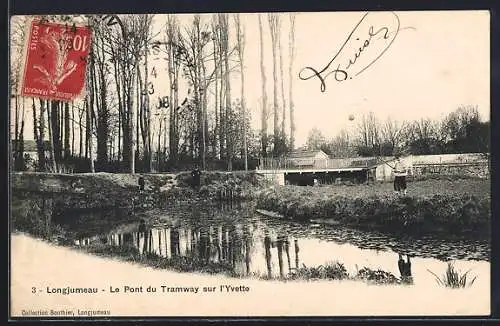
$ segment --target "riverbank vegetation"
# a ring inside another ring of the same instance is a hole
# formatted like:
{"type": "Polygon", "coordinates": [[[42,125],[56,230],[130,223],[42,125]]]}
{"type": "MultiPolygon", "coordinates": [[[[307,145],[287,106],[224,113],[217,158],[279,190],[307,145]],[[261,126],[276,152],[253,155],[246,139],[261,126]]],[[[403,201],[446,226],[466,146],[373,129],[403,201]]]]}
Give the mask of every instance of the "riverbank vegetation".
{"type": "MultiPolygon", "coordinates": [[[[138,175],[102,173],[92,174],[77,174],[13,173],[11,179],[14,191],[12,202],[12,219],[14,227],[35,234],[42,234],[46,228],[48,219],[69,209],[112,209],[115,215],[125,220],[128,215],[153,208],[162,207],[170,203],[226,200],[220,196],[229,196],[235,200],[255,200],[257,208],[275,212],[289,219],[346,225],[360,227],[377,227],[391,232],[420,234],[444,232],[450,234],[477,234],[484,238],[490,237],[490,180],[451,178],[431,179],[408,182],[408,196],[401,196],[394,194],[391,183],[379,183],[367,185],[339,185],[312,187],[288,186],[273,186],[255,172],[244,173],[208,172],[202,174],[201,187],[192,188],[190,172],[176,174],[142,174],[138,175]],[[31,191],[37,192],[58,193],[55,197],[29,195],[31,191]],[[145,179],[144,191],[139,190],[138,180],[141,176],[145,179]]],[[[112,220],[106,216],[103,220],[112,220]]]]}
{"type": "Polygon", "coordinates": [[[268,185],[263,177],[254,172],[230,172],[204,171],[201,176],[201,183],[199,188],[193,186],[191,172],[184,172],[176,174],[123,174],[105,173],[61,174],[39,173],[11,173],[11,183],[15,196],[27,192],[40,193],[45,192],[85,199],[85,206],[92,207],[127,207],[131,206],[138,207],[154,207],[166,200],[174,199],[184,201],[210,199],[217,199],[220,193],[230,191],[238,199],[250,199],[255,190],[268,185]],[[139,182],[140,178],[144,179],[144,189],[140,191],[139,182]]]}
{"type": "Polygon", "coordinates": [[[471,180],[428,180],[409,183],[408,196],[402,196],[393,193],[392,184],[376,184],[364,186],[343,186],[303,187],[293,186],[275,187],[259,193],[257,200],[257,207],[263,209],[279,213],[286,218],[303,221],[312,220],[362,227],[377,227],[392,232],[423,234],[427,233],[442,232],[452,234],[465,233],[474,233],[489,238],[490,224],[490,207],[491,203],[489,182],[485,180],[471,180]]]}

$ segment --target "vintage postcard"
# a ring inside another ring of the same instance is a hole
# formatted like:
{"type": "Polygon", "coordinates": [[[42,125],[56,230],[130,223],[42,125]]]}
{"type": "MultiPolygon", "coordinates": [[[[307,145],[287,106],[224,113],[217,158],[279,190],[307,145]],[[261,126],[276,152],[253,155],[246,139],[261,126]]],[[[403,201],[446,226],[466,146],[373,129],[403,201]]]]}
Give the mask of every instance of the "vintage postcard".
{"type": "Polygon", "coordinates": [[[490,314],[491,211],[490,120],[490,15],[488,11],[382,11],[378,12],[318,12],[12,16],[10,23],[10,198],[10,317],[50,318],[173,317],[352,316],[464,316],[490,314]]]}

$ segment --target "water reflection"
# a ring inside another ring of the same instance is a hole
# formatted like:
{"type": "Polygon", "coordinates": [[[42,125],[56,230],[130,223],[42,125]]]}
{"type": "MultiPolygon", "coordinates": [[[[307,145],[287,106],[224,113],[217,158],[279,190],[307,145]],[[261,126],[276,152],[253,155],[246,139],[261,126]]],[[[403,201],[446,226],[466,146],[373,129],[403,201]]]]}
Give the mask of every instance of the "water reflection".
{"type": "Polygon", "coordinates": [[[290,238],[284,233],[277,235],[267,228],[257,228],[250,223],[246,224],[227,224],[211,226],[186,227],[166,224],[154,226],[145,230],[145,225],[141,224],[131,224],[124,227],[129,231],[121,232],[112,232],[104,236],[97,236],[79,239],[76,243],[82,246],[88,246],[97,242],[118,246],[135,248],[141,255],[153,253],[161,257],[170,258],[178,256],[193,258],[202,262],[225,263],[231,266],[236,274],[244,276],[256,275],[272,277],[283,276],[300,266],[298,239],[293,239],[294,251],[290,251],[290,238]],[[296,263],[292,267],[292,261],[296,263]]]}
{"type": "MultiPolygon", "coordinates": [[[[251,210],[231,208],[227,210],[202,209],[196,207],[176,210],[150,213],[155,217],[148,226],[141,222],[118,226],[111,232],[106,235],[80,239],[79,244],[86,246],[96,241],[117,246],[132,246],[138,250],[140,254],[153,253],[164,258],[187,257],[205,263],[222,263],[230,267],[237,274],[242,276],[283,277],[304,265],[310,267],[317,266],[336,261],[343,263],[350,275],[354,275],[365,266],[375,270],[379,269],[389,272],[408,283],[437,285],[435,278],[429,271],[442,275],[447,266],[446,259],[455,259],[456,252],[471,256],[484,254],[479,247],[473,247],[475,243],[461,240],[455,242],[426,239],[413,239],[411,244],[372,232],[365,232],[336,227],[319,227],[312,225],[264,218],[251,213],[251,210]],[[429,253],[439,253],[446,258],[442,260],[433,258],[429,253]]],[[[480,276],[476,282],[489,282],[489,265],[488,261],[456,260],[456,267],[463,271],[473,268],[472,274],[480,276]]]]}

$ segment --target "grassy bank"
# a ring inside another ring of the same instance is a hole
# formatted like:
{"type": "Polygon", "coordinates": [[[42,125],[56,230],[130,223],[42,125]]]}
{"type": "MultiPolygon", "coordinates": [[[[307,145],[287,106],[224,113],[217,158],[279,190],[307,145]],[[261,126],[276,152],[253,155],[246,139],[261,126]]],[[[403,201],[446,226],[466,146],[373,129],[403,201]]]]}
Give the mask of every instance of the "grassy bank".
{"type": "Polygon", "coordinates": [[[116,222],[137,214],[140,210],[158,207],[171,203],[217,200],[221,193],[229,193],[236,199],[255,199],[259,208],[279,213],[288,218],[304,221],[314,219],[364,228],[378,227],[393,232],[419,234],[442,232],[450,234],[475,233],[484,238],[489,237],[490,219],[490,180],[446,178],[408,182],[408,196],[394,195],[391,183],[364,185],[342,185],[311,187],[289,186],[271,186],[260,176],[252,172],[203,172],[201,180],[201,187],[195,190],[191,185],[191,176],[189,172],[175,174],[112,174],[108,173],[78,174],[16,173],[11,177],[13,187],[12,218],[14,228],[36,234],[47,233],[47,220],[56,216],[58,211],[63,212],[60,216],[68,216],[68,210],[96,209],[102,213],[97,222],[116,222]],[[145,191],[139,191],[138,179],[142,175],[145,180],[145,191]],[[108,215],[104,208],[112,209],[108,215]]]}
{"type": "Polygon", "coordinates": [[[86,202],[114,206],[118,202],[120,206],[130,204],[135,197],[141,193],[153,196],[157,199],[166,198],[191,199],[215,199],[221,190],[230,190],[241,198],[251,197],[254,188],[265,184],[264,179],[254,172],[224,172],[208,171],[201,174],[201,185],[199,189],[193,189],[192,184],[191,172],[184,172],[176,174],[122,174],[106,173],[62,174],[40,173],[11,173],[11,184],[13,191],[13,196],[24,192],[51,193],[70,195],[85,198],[86,202]],[[145,178],[145,188],[144,192],[139,192],[139,177],[145,178]]]}
{"type": "Polygon", "coordinates": [[[433,180],[417,181],[409,183],[408,196],[400,196],[393,193],[391,184],[383,184],[348,186],[301,187],[295,186],[275,187],[259,193],[257,204],[258,208],[277,212],[288,218],[304,221],[312,219],[326,220],[352,226],[367,227],[377,227],[394,232],[411,233],[422,233],[443,232],[453,234],[473,232],[485,236],[489,236],[490,220],[490,183],[486,180],[474,180],[433,180]]]}

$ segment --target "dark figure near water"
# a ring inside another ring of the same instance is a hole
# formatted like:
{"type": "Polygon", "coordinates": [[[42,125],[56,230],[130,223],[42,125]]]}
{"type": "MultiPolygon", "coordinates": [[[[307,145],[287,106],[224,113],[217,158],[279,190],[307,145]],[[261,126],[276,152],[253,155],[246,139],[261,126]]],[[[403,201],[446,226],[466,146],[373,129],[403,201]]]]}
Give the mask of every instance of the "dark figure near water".
{"type": "Polygon", "coordinates": [[[410,256],[406,254],[407,258],[407,259],[406,263],[403,258],[402,254],[399,254],[398,265],[401,276],[401,279],[403,283],[409,284],[413,283],[412,275],[411,274],[411,263],[410,256]]]}
{"type": "Polygon", "coordinates": [[[140,191],[144,191],[145,187],[145,181],[143,176],[140,176],[138,180],[139,188],[140,191]]]}
{"type": "Polygon", "coordinates": [[[141,219],[139,224],[138,231],[140,233],[144,233],[146,232],[146,228],[145,221],[144,219],[141,219]]]}
{"type": "Polygon", "coordinates": [[[198,166],[196,165],[194,169],[191,173],[192,177],[192,184],[193,188],[199,188],[201,185],[201,171],[200,171],[198,166]]]}

